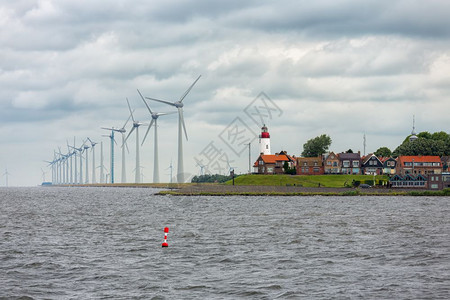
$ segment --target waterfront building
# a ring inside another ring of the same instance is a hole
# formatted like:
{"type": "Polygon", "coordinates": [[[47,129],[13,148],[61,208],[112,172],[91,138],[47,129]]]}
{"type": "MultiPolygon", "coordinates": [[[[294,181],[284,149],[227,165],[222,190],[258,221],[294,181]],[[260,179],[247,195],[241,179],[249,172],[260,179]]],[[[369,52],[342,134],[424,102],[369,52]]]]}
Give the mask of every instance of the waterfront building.
{"type": "Polygon", "coordinates": [[[360,153],[358,150],[358,153],[339,153],[338,155],[340,163],[341,173],[344,174],[360,174],[361,172],[361,160],[360,153]]]}
{"type": "Polygon", "coordinates": [[[383,164],[377,156],[372,153],[372,154],[367,155],[362,158],[362,174],[367,175],[381,175],[383,172],[383,164]]]}
{"type": "Polygon", "coordinates": [[[317,156],[319,157],[297,157],[297,175],[320,175],[324,174],[324,167],[323,163],[322,156],[317,156]]]}
{"type": "Polygon", "coordinates": [[[328,153],[323,155],[324,167],[324,173],[327,174],[339,174],[340,172],[340,164],[338,155],[333,152],[328,153]]]}
{"type": "Polygon", "coordinates": [[[424,156],[418,155],[420,156],[400,156],[397,158],[396,173],[400,175],[412,174],[415,176],[419,174],[425,175],[432,174],[442,174],[443,169],[441,159],[439,156],[424,156]]]}
{"type": "Polygon", "coordinates": [[[254,165],[254,172],[258,174],[283,174],[284,172],[283,166],[285,162],[289,162],[290,160],[288,156],[284,154],[278,154],[278,153],[273,155],[269,154],[260,154],[254,165]]]}

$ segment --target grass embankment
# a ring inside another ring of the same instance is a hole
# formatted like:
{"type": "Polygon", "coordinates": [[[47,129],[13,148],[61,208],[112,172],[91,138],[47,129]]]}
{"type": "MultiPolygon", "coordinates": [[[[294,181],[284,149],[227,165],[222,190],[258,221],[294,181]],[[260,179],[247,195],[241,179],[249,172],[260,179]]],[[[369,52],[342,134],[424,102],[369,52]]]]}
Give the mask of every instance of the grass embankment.
{"type": "MultiPolygon", "coordinates": [[[[374,179],[373,175],[255,175],[242,175],[235,178],[235,185],[243,185],[282,186],[291,185],[307,187],[323,187],[338,188],[351,186],[353,181],[369,181],[374,179]]],[[[388,177],[384,175],[376,175],[375,180],[388,180],[388,177]]],[[[231,185],[232,183],[231,179],[224,184],[231,185]]]]}

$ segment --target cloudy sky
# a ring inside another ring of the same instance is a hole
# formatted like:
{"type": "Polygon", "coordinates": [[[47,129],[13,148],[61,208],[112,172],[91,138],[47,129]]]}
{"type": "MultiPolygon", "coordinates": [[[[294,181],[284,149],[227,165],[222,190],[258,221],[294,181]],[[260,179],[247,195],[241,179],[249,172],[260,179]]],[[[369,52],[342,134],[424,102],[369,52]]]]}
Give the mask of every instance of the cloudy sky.
{"type": "MultiPolygon", "coordinates": [[[[216,172],[228,171],[226,160],[240,173],[248,170],[248,148],[243,144],[251,142],[252,161],[258,156],[258,142],[255,138],[263,122],[270,128],[272,153],[282,150],[299,156],[307,139],[326,133],[332,138],[331,150],[338,152],[350,149],[363,152],[363,136],[366,135],[366,154],[384,146],[394,150],[411,131],[413,114],[417,131],[449,131],[450,102],[450,2],[445,0],[363,1],[355,0],[207,1],[169,0],[165,1],[85,0],[0,0],[0,174],[8,171],[9,186],[33,186],[51,178],[51,172],[44,160],[53,160],[54,150],[67,151],[67,141],[73,144],[74,136],[78,147],[87,136],[97,142],[103,142],[105,165],[109,172],[109,141],[101,127],[122,127],[129,115],[126,100],[128,98],[138,120],[149,123],[150,116],[136,90],[140,89],[144,96],[177,101],[198,76],[203,75],[183,102],[188,138],[184,143],[185,172],[195,175],[201,172],[196,160],[216,172]]],[[[162,181],[169,181],[171,160],[176,173],[177,155],[177,114],[159,118],[160,177],[162,181]]],[[[153,129],[141,149],[144,181],[152,181],[153,159],[153,129]]],[[[128,182],[133,179],[135,145],[134,134],[128,139],[127,170],[128,182]]],[[[150,101],[151,109],[161,112],[173,111],[173,107],[150,101]]],[[[116,147],[116,180],[120,178],[120,148],[116,147]]],[[[100,149],[97,145],[96,160],[100,164],[100,149]]],[[[0,177],[0,186],[5,186],[6,176],[0,177]]],[[[140,127],[141,140],[147,128],[140,127]]]]}

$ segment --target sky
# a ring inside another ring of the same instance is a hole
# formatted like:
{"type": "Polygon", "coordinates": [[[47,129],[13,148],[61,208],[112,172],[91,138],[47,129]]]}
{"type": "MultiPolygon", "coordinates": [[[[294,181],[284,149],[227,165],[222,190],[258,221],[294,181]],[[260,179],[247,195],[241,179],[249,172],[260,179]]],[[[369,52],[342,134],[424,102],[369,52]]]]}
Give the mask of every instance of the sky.
{"type": "MultiPolygon", "coordinates": [[[[410,134],[414,115],[416,131],[449,131],[450,92],[450,1],[442,0],[367,1],[351,0],[210,1],[168,0],[164,1],[86,0],[0,0],[0,174],[0,186],[33,186],[52,179],[47,161],[54,160],[54,151],[68,152],[67,143],[79,147],[87,137],[103,145],[105,173],[109,172],[110,141],[102,127],[122,127],[130,114],[126,102],[128,97],[136,120],[149,124],[151,117],[136,89],[145,96],[177,102],[197,77],[201,77],[183,101],[188,140],[183,140],[185,172],[190,176],[205,172],[226,174],[232,166],[237,174],[248,172],[249,152],[252,164],[259,154],[258,135],[264,122],[270,132],[272,153],[284,150],[299,157],[306,141],[324,133],[332,138],[331,151],[364,151],[363,141],[366,136],[366,154],[385,146],[393,150],[410,134]]],[[[172,176],[176,175],[178,120],[177,113],[158,118],[160,179],[169,183],[172,163],[172,176]]],[[[152,182],[154,132],[152,128],[140,150],[143,182],[152,182]]],[[[127,141],[129,151],[126,155],[127,182],[134,181],[135,137],[134,132],[127,141]]],[[[120,135],[116,135],[115,179],[121,181],[120,135]]],[[[175,112],[173,107],[149,100],[153,112],[175,112]]],[[[100,165],[100,144],[95,147],[96,164],[100,165]]],[[[139,132],[141,142],[147,128],[141,125],[139,132]]]]}

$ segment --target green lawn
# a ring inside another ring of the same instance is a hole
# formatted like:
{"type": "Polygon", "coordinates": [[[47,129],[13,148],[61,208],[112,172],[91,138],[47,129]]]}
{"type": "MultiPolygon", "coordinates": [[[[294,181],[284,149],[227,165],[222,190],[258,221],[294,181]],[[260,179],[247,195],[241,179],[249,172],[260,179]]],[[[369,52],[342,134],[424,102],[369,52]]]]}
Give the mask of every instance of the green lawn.
{"type": "MultiPolygon", "coordinates": [[[[351,185],[353,180],[357,181],[368,180],[373,180],[373,175],[241,175],[235,179],[235,185],[300,185],[304,187],[319,187],[319,183],[321,187],[345,187],[346,184],[351,185]]],[[[377,175],[375,180],[382,180],[380,179],[388,180],[388,177],[383,175],[377,175]]],[[[231,180],[224,184],[232,184],[231,180]]]]}

